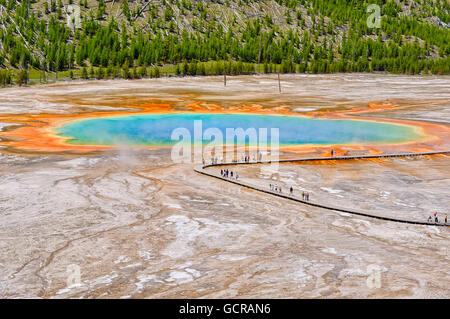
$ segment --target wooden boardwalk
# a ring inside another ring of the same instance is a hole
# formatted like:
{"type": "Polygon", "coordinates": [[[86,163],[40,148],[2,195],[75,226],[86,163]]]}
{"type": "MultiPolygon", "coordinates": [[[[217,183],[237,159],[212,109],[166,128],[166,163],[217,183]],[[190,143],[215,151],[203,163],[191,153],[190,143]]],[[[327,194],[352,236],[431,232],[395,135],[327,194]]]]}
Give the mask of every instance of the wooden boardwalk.
{"type": "Polygon", "coordinates": [[[223,177],[218,174],[211,173],[205,170],[205,168],[233,165],[268,164],[278,162],[278,163],[295,162],[342,160],[367,159],[380,158],[407,157],[412,157],[445,154],[450,154],[450,151],[434,151],[432,152],[410,153],[384,154],[374,155],[348,156],[324,157],[289,159],[242,162],[230,162],[197,166],[193,169],[198,173],[212,177],[234,184],[268,194],[304,204],[312,206],[340,212],[388,221],[410,224],[433,226],[450,226],[450,224],[438,223],[394,218],[385,216],[377,215],[361,212],[351,209],[335,206],[321,204],[317,202],[306,201],[291,195],[276,192],[243,182],[235,179],[223,177]]]}

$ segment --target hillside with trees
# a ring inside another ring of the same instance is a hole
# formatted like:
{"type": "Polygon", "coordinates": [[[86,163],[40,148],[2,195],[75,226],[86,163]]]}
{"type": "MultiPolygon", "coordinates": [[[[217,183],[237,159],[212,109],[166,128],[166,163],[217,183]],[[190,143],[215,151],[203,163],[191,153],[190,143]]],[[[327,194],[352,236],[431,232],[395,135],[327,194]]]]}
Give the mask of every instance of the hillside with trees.
{"type": "Polygon", "coordinates": [[[237,0],[134,0],[0,0],[0,85],[28,83],[30,78],[40,81],[75,78],[126,78],[157,77],[170,74],[191,75],[273,73],[388,72],[398,74],[450,74],[450,2],[446,0],[399,0],[395,1],[377,0],[364,1],[354,0],[271,0],[265,1],[237,0]],[[372,3],[381,7],[381,27],[370,27],[367,22],[373,13],[367,10],[372,3]],[[80,26],[69,10],[69,6],[80,9],[80,26]]]}

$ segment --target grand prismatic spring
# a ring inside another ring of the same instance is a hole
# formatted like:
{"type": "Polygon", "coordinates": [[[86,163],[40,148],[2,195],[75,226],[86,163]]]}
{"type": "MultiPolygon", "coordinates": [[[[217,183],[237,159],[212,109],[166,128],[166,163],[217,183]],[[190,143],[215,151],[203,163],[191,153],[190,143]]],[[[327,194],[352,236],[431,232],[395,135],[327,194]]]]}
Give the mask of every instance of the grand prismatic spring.
{"type": "Polygon", "coordinates": [[[138,145],[165,146],[175,144],[171,133],[178,127],[187,128],[191,136],[194,136],[194,121],[201,121],[202,129],[217,128],[225,137],[227,128],[257,129],[268,128],[267,139],[271,139],[270,128],[278,128],[280,146],[292,146],[305,144],[320,145],[352,144],[365,143],[396,143],[416,141],[422,137],[415,127],[396,124],[351,120],[314,119],[295,116],[259,115],[245,114],[221,114],[179,113],[177,114],[159,114],[127,116],[82,120],[67,124],[57,130],[58,134],[67,138],[69,143],[78,144],[111,145],[138,145]]]}
{"type": "MultiPolygon", "coordinates": [[[[179,298],[192,297],[215,298],[252,298],[423,297],[450,298],[449,257],[449,227],[411,225],[363,217],[304,205],[196,173],[193,162],[176,163],[171,159],[172,131],[181,127],[194,136],[194,121],[202,120],[202,129],[217,128],[225,134],[226,128],[270,128],[279,128],[280,158],[325,157],[334,149],[339,156],[445,151],[450,149],[450,77],[342,74],[338,75],[282,75],[280,95],[276,76],[230,76],[225,88],[220,77],[193,78],[189,77],[126,81],[89,81],[4,89],[0,93],[0,291],[1,297],[88,298],[179,298]],[[367,283],[374,270],[379,279],[375,286],[367,283]]],[[[312,201],[395,218],[427,221],[437,211],[441,223],[449,212],[450,174],[449,155],[442,154],[422,157],[280,163],[277,169],[261,164],[227,167],[239,174],[239,180],[266,189],[272,184],[287,190],[292,186],[294,197],[309,192],[312,201]]],[[[213,174],[219,174],[220,166],[204,169],[213,174]]]]}

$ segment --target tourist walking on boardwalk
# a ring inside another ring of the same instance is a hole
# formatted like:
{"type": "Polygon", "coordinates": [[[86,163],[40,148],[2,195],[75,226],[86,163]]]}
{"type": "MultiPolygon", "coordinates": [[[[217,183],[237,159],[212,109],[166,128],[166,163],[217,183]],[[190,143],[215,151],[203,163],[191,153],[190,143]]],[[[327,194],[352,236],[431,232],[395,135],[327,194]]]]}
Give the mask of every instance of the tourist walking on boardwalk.
{"type": "Polygon", "coordinates": [[[293,188],[291,185],[290,190],[290,195],[294,194],[293,193],[293,188]]]}
{"type": "Polygon", "coordinates": [[[446,215],[445,218],[445,224],[447,224],[448,215],[446,215]]]}
{"type": "Polygon", "coordinates": [[[431,224],[432,220],[431,214],[428,218],[428,222],[430,222],[431,224]]]}
{"type": "Polygon", "coordinates": [[[305,197],[305,192],[303,190],[302,194],[302,198],[304,201],[305,197]]]}

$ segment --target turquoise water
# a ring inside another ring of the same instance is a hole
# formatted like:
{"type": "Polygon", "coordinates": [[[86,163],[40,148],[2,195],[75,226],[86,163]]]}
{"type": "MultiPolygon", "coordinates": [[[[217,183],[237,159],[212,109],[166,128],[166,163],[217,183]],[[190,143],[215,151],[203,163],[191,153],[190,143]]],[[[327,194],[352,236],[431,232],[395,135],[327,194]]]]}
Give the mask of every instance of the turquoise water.
{"type": "Polygon", "coordinates": [[[202,120],[203,133],[207,128],[218,128],[226,139],[226,128],[256,128],[268,128],[268,139],[270,143],[270,128],[278,128],[280,145],[287,146],[310,144],[327,145],[363,143],[399,143],[417,140],[421,136],[413,127],[396,124],[366,121],[350,120],[316,119],[293,116],[261,115],[249,114],[210,114],[188,113],[176,113],[172,114],[156,114],[134,115],[88,119],[70,122],[57,129],[57,135],[69,138],[67,143],[82,145],[129,145],[168,146],[179,141],[171,140],[172,131],[177,128],[186,128],[194,138],[194,120],[202,120]]]}

